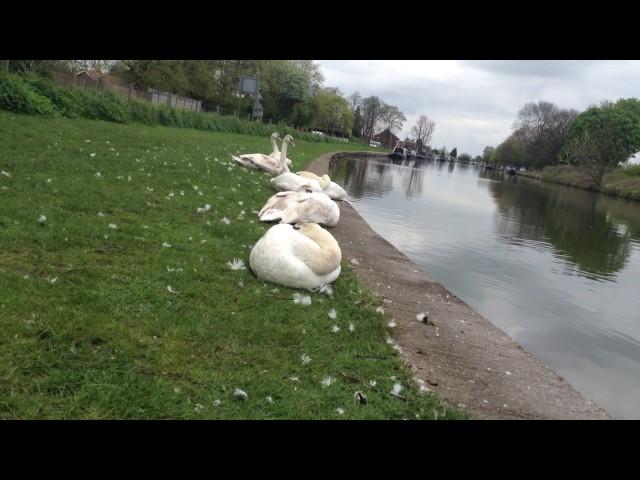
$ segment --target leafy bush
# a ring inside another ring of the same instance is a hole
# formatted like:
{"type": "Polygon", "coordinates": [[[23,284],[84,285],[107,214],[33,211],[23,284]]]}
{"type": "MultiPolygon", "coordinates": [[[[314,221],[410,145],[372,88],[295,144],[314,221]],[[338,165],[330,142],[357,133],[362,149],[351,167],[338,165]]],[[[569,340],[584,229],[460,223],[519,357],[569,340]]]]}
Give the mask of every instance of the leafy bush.
{"type": "Polygon", "coordinates": [[[128,111],[126,103],[120,96],[108,91],[101,94],[94,91],[82,89],[77,89],[76,92],[80,97],[82,104],[82,116],[87,118],[96,119],[121,123],[126,123],[128,120],[128,111]]]}
{"type": "Polygon", "coordinates": [[[225,116],[212,112],[196,112],[189,110],[177,109],[167,105],[154,105],[142,100],[128,99],[110,91],[98,92],[94,90],[81,88],[71,89],[57,84],[48,79],[35,76],[21,76],[0,72],[0,108],[16,112],[45,115],[61,114],[67,117],[82,117],[120,123],[137,122],[148,125],[159,125],[231,133],[267,136],[276,131],[283,135],[290,134],[296,139],[314,142],[338,142],[338,138],[298,131],[282,123],[272,124],[253,122],[233,116],[225,116]]]}
{"type": "Polygon", "coordinates": [[[77,97],[67,88],[62,87],[50,80],[39,76],[32,76],[24,78],[28,85],[38,94],[49,99],[55,110],[66,117],[73,118],[78,117],[82,111],[82,107],[79,102],[77,97]]]}
{"type": "Polygon", "coordinates": [[[159,114],[158,109],[148,102],[135,99],[131,99],[128,104],[128,111],[130,120],[136,122],[142,123],[146,125],[157,125],[159,122],[159,114]]]}
{"type": "Polygon", "coordinates": [[[621,168],[621,172],[628,176],[632,176],[632,177],[636,176],[640,176],[640,165],[631,165],[621,168]]]}
{"type": "Polygon", "coordinates": [[[15,112],[21,113],[47,115],[55,115],[56,111],[50,100],[46,97],[38,93],[21,77],[3,72],[0,75],[0,108],[15,112]]]}

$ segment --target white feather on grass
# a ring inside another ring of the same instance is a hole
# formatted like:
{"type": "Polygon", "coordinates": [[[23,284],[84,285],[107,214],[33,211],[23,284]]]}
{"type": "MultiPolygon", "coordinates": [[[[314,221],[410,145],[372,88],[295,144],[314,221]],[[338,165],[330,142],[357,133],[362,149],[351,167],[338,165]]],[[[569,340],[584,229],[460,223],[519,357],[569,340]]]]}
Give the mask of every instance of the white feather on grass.
{"type": "Polygon", "coordinates": [[[306,353],[302,355],[301,360],[304,365],[309,364],[312,359],[306,353]]]}
{"type": "Polygon", "coordinates": [[[335,378],[331,377],[332,376],[328,376],[324,378],[321,383],[323,387],[327,387],[331,385],[333,383],[335,383],[335,378]]]}
{"type": "Polygon", "coordinates": [[[231,223],[229,219],[226,216],[221,219],[221,221],[222,223],[227,224],[227,225],[231,223]]]}
{"type": "Polygon", "coordinates": [[[391,391],[391,395],[398,397],[402,396],[400,395],[404,388],[400,383],[395,383],[391,391]]]}
{"type": "Polygon", "coordinates": [[[341,330],[340,329],[337,325],[333,325],[331,329],[331,330],[333,333],[337,333],[341,330]]]}
{"type": "Polygon", "coordinates": [[[337,313],[335,309],[333,308],[329,311],[328,316],[328,317],[332,319],[336,319],[337,317],[337,313]]]}
{"type": "Polygon", "coordinates": [[[41,224],[45,224],[47,220],[47,217],[44,215],[40,215],[39,219],[38,217],[38,222],[41,224]]]}
{"type": "Polygon", "coordinates": [[[166,248],[170,248],[173,246],[167,242],[163,242],[162,246],[166,248]]]}
{"type": "Polygon", "coordinates": [[[246,270],[245,262],[241,259],[234,258],[233,260],[226,263],[227,267],[228,265],[231,270],[246,270]]]}
{"type": "Polygon", "coordinates": [[[245,400],[249,397],[248,396],[246,392],[240,389],[236,388],[233,393],[233,397],[234,396],[240,399],[245,400]]]}
{"type": "Polygon", "coordinates": [[[296,304],[308,305],[312,304],[310,296],[306,295],[301,295],[301,294],[297,292],[293,294],[293,302],[296,304]]]}

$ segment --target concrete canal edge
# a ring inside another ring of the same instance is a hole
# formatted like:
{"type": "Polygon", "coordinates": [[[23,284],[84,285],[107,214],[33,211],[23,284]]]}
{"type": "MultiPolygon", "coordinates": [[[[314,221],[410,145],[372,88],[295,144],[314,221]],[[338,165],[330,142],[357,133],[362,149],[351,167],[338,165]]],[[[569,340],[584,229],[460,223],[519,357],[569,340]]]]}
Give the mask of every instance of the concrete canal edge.
{"type": "MultiPolygon", "coordinates": [[[[340,245],[343,257],[363,283],[384,302],[385,316],[396,320],[395,339],[401,349],[400,357],[408,364],[416,379],[424,380],[424,385],[451,405],[465,409],[476,419],[610,419],[606,411],[593,402],[586,399],[563,378],[526,351],[510,337],[426,274],[407,257],[374,231],[350,204],[339,201],[341,213],[340,223],[330,230],[340,245]],[[416,314],[426,311],[433,326],[417,321],[416,314]]],[[[331,152],[311,161],[305,169],[319,175],[327,174],[332,163],[345,156],[364,156],[372,153],[351,153],[331,152]]]]}

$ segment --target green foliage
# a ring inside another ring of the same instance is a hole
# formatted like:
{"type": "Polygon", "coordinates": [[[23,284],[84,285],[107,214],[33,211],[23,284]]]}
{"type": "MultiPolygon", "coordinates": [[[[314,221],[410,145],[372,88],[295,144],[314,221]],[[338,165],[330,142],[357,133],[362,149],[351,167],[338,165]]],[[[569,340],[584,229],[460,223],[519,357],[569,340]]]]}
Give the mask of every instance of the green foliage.
{"type": "Polygon", "coordinates": [[[11,111],[21,113],[47,115],[51,116],[57,114],[54,106],[50,100],[33,89],[29,84],[20,77],[6,72],[0,72],[0,108],[11,111]]]}
{"type": "Polygon", "coordinates": [[[194,111],[174,108],[167,105],[154,105],[145,101],[134,99],[129,100],[111,91],[99,92],[94,90],[81,88],[71,89],[61,86],[41,77],[26,77],[3,73],[0,76],[0,108],[17,112],[46,115],[60,114],[67,117],[81,116],[87,118],[119,123],[138,122],[147,125],[160,125],[172,127],[266,136],[270,135],[275,130],[282,134],[290,133],[297,139],[313,142],[334,142],[335,138],[327,136],[319,136],[295,130],[283,123],[275,124],[252,122],[233,116],[225,116],[215,113],[194,111]]]}
{"type": "Polygon", "coordinates": [[[639,177],[640,175],[640,165],[635,164],[637,165],[632,165],[625,167],[622,168],[621,171],[624,175],[632,177],[639,177]]]}
{"type": "Polygon", "coordinates": [[[567,160],[575,164],[582,166],[588,170],[596,185],[600,186],[605,171],[627,161],[631,155],[640,150],[640,109],[635,99],[619,100],[619,103],[604,102],[599,106],[592,106],[576,118],[569,129],[563,154],[567,160]]]}
{"type": "Polygon", "coordinates": [[[49,99],[55,110],[65,117],[72,118],[79,117],[82,111],[82,107],[77,98],[69,89],[61,86],[46,78],[40,76],[32,75],[24,79],[30,88],[40,95],[49,99]]]}
{"type": "Polygon", "coordinates": [[[526,164],[526,148],[524,142],[512,135],[504,141],[504,142],[494,149],[490,151],[490,162],[499,165],[509,165],[520,166],[526,164]]]}

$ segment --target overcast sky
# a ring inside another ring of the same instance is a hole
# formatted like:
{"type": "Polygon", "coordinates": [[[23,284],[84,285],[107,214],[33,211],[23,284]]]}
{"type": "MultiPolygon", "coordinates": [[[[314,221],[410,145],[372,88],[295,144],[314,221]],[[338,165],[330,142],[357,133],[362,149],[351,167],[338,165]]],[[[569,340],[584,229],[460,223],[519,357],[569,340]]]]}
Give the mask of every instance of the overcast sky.
{"type": "Polygon", "coordinates": [[[403,140],[421,113],[436,121],[436,127],[431,146],[437,148],[445,145],[450,149],[457,146],[458,154],[466,152],[474,156],[482,153],[483,148],[488,145],[496,146],[509,135],[518,110],[527,102],[550,101],[563,108],[574,108],[580,111],[604,99],[615,100],[619,98],[640,97],[640,61],[567,61],[561,60],[537,61],[425,61],[319,60],[326,80],[324,85],[338,87],[346,96],[357,90],[363,97],[375,95],[387,103],[397,106],[407,117],[401,136],[403,140]]]}

